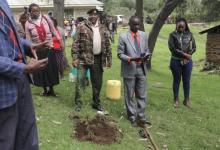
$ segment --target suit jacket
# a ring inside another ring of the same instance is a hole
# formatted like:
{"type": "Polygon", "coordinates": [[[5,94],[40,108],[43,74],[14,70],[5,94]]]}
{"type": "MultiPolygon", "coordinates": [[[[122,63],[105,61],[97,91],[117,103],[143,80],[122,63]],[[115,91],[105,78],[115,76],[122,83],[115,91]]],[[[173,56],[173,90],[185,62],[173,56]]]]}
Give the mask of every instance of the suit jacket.
{"type": "MultiPolygon", "coordinates": [[[[2,109],[8,107],[12,105],[16,102],[18,92],[16,80],[21,78],[23,75],[24,65],[25,67],[25,60],[23,60],[24,63],[18,63],[14,61],[14,52],[15,54],[13,47],[10,43],[9,37],[5,30],[3,21],[1,19],[0,22],[0,109],[2,109]]],[[[11,23],[14,30],[15,31],[16,30],[15,23],[12,12],[11,11],[6,0],[1,0],[0,5],[1,8],[7,15],[11,23]]],[[[19,46],[22,51],[22,55],[25,56],[24,53],[23,48],[18,35],[17,32],[15,34],[18,41],[19,46]]]]}
{"type": "MultiPolygon", "coordinates": [[[[135,78],[137,63],[133,61],[131,62],[129,62],[129,57],[140,57],[138,53],[138,50],[136,50],[133,39],[132,38],[131,31],[121,35],[119,38],[118,47],[117,51],[118,57],[121,61],[121,76],[125,78],[135,78]]],[[[148,44],[148,39],[146,33],[141,31],[137,31],[140,36],[140,49],[142,54],[147,54],[149,53],[148,44]]],[[[147,71],[146,64],[144,61],[142,66],[145,74],[146,76],[147,71]]]]}

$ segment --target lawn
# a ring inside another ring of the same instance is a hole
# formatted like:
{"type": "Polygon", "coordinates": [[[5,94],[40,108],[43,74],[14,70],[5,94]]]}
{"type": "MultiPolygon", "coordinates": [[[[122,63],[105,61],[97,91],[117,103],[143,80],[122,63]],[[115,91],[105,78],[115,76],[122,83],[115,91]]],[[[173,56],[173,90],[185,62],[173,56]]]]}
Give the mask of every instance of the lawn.
{"type": "MultiPolygon", "coordinates": [[[[174,29],[174,25],[165,25],[160,33],[153,56],[152,65],[152,69],[147,76],[148,103],[146,113],[153,125],[150,131],[161,150],[165,144],[169,150],[220,150],[220,100],[219,85],[220,77],[217,75],[211,75],[199,72],[204,62],[202,61],[205,57],[205,48],[206,36],[197,34],[203,29],[199,27],[191,27],[197,43],[197,51],[193,57],[194,61],[194,67],[192,75],[191,88],[191,110],[182,105],[177,109],[172,108],[172,77],[169,69],[170,53],[167,46],[167,40],[170,32],[174,29]]],[[[121,142],[110,145],[99,145],[88,142],[81,142],[71,138],[74,126],[74,123],[67,117],[74,109],[74,83],[68,82],[68,71],[66,72],[65,81],[62,81],[55,89],[59,96],[58,98],[46,98],[38,96],[42,89],[33,86],[32,90],[38,122],[37,120],[40,144],[40,150],[135,150],[146,150],[149,143],[140,139],[138,135],[138,128],[133,128],[126,119],[125,106],[124,107],[123,95],[120,101],[110,101],[106,99],[106,81],[112,79],[121,80],[120,73],[120,62],[116,56],[117,42],[112,45],[113,59],[113,65],[111,69],[105,70],[104,75],[104,79],[101,97],[102,103],[105,109],[109,112],[109,116],[113,117],[118,123],[118,127],[122,130],[124,135],[121,142]]],[[[91,86],[87,88],[83,97],[84,106],[79,115],[85,117],[93,117],[97,112],[91,109],[91,86]]],[[[70,38],[67,43],[66,53],[71,64],[70,49],[71,41],[70,38]]],[[[146,25],[146,31],[150,31],[151,26],[146,25]]],[[[120,28],[119,33],[129,30],[120,28]]],[[[181,90],[180,100],[183,100],[182,89],[181,90]]],[[[115,38],[118,39],[118,33],[115,38]]]]}

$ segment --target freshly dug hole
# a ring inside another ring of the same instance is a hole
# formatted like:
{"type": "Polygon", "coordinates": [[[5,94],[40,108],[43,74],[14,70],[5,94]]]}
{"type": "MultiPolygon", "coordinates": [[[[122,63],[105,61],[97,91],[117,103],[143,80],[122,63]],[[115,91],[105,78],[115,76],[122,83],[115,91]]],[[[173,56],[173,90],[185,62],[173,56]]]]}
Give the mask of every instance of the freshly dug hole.
{"type": "Polygon", "coordinates": [[[89,120],[89,119],[84,120],[80,120],[77,122],[75,130],[73,134],[73,137],[76,138],[81,141],[90,141],[99,144],[111,144],[116,142],[120,142],[123,136],[119,129],[116,126],[116,124],[114,120],[109,119],[104,116],[100,115],[96,115],[94,119],[89,120]]]}

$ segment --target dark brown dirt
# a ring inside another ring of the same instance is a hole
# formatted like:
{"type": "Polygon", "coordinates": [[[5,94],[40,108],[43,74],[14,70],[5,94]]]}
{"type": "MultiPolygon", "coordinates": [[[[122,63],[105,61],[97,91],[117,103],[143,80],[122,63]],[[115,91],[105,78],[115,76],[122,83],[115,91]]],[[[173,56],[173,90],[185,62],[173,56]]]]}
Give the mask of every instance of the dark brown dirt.
{"type": "Polygon", "coordinates": [[[98,115],[96,115],[94,119],[89,120],[88,118],[85,120],[81,120],[76,123],[76,127],[74,133],[73,132],[73,137],[76,138],[81,141],[90,141],[99,144],[111,144],[116,142],[120,142],[123,136],[122,134],[116,126],[116,122],[104,116],[98,115]]]}

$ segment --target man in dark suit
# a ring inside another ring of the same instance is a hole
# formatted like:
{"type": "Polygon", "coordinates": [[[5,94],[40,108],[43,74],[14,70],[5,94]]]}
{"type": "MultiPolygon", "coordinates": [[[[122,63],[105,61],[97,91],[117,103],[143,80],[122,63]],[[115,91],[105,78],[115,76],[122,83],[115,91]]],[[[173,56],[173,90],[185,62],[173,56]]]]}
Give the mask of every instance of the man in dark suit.
{"type": "Polygon", "coordinates": [[[146,124],[150,124],[149,119],[145,118],[146,96],[146,76],[147,72],[146,65],[146,60],[148,59],[149,53],[148,44],[147,40],[148,41],[146,33],[139,31],[140,25],[140,19],[136,16],[132,16],[129,20],[130,31],[126,32],[128,33],[123,34],[119,37],[118,48],[117,52],[118,56],[121,61],[121,76],[123,77],[124,83],[124,92],[125,101],[127,112],[128,119],[131,123],[132,125],[136,125],[137,123],[142,125],[148,123],[146,124]],[[134,94],[137,100],[137,104],[134,102],[133,98],[134,94]]]}

